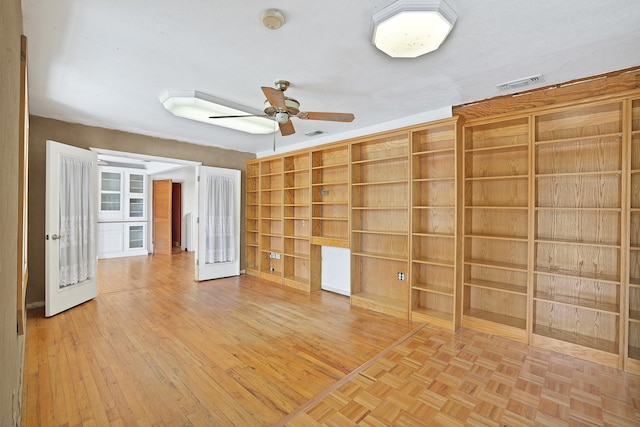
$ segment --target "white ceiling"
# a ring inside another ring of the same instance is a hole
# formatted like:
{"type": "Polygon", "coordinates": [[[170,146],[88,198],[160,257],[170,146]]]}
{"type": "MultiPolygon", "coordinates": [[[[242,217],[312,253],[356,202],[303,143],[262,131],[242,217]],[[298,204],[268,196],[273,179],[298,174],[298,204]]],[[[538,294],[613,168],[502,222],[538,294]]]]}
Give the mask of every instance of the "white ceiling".
{"type": "Polygon", "coordinates": [[[636,0],[446,0],[459,16],[454,29],[439,50],[415,59],[392,59],[371,45],[371,16],[394,0],[326,0],[322,1],[276,0],[266,2],[258,0],[230,1],[200,0],[23,0],[24,30],[29,40],[29,81],[31,114],[44,117],[256,153],[267,152],[272,149],[274,135],[253,135],[175,117],[164,109],[157,98],[166,90],[196,90],[258,110],[265,101],[260,86],[271,86],[275,79],[285,79],[293,83],[286,94],[300,101],[302,111],[354,112],[356,119],[351,123],[293,120],[297,133],[286,137],[276,134],[276,145],[281,149],[324,142],[426,113],[503,94],[495,86],[500,83],[542,73],[547,85],[640,65],[640,2],[636,0]],[[269,7],[281,10],[287,20],[280,30],[270,30],[261,25],[260,14],[269,7]],[[318,129],[328,133],[311,139],[304,134],[318,129]]]}

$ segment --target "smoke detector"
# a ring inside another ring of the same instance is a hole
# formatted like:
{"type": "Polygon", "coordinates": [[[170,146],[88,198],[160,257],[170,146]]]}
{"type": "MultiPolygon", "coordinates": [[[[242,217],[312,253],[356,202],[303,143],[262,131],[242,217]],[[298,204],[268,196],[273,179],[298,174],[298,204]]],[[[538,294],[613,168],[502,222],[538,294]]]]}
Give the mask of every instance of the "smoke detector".
{"type": "Polygon", "coordinates": [[[272,30],[276,30],[280,28],[284,24],[285,20],[283,14],[279,10],[275,9],[268,9],[262,13],[261,18],[263,25],[267,28],[272,30]]]}

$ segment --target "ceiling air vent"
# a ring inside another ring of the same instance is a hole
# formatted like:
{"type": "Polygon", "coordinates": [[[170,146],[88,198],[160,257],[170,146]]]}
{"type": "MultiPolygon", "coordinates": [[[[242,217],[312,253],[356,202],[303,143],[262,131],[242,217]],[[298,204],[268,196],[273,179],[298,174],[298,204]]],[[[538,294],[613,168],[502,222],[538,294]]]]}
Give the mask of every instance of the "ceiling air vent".
{"type": "Polygon", "coordinates": [[[308,133],[305,133],[306,136],[311,137],[316,136],[322,134],[326,133],[325,132],[320,130],[316,130],[308,133]]]}
{"type": "Polygon", "coordinates": [[[502,91],[507,91],[518,90],[526,87],[540,85],[538,84],[544,83],[544,77],[541,75],[537,75],[528,77],[499,84],[495,87],[502,91]]]}

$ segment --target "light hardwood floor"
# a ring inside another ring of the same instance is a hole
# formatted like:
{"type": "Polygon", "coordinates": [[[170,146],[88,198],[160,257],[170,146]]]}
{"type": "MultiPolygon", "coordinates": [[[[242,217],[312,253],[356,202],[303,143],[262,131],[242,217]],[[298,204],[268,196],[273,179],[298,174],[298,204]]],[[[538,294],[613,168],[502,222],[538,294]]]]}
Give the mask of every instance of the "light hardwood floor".
{"type": "Polygon", "coordinates": [[[198,283],[193,281],[193,256],[185,252],[168,256],[153,256],[99,261],[99,295],[96,299],[51,318],[44,318],[42,309],[30,311],[28,316],[23,405],[23,426],[68,425],[192,425],[199,426],[232,425],[244,426],[273,424],[416,328],[406,321],[358,309],[350,309],[347,297],[325,292],[307,294],[247,276],[198,283]]]}
{"type": "Polygon", "coordinates": [[[280,425],[297,426],[331,425],[404,426],[509,426],[532,425],[555,426],[640,426],[640,378],[617,370],[493,336],[462,329],[455,333],[427,325],[420,325],[349,307],[348,298],[325,292],[306,294],[248,276],[200,283],[192,281],[192,255],[183,253],[171,256],[155,256],[99,261],[99,298],[47,320],[40,309],[29,312],[23,404],[23,426],[128,425],[175,425],[220,426],[280,425]]]}

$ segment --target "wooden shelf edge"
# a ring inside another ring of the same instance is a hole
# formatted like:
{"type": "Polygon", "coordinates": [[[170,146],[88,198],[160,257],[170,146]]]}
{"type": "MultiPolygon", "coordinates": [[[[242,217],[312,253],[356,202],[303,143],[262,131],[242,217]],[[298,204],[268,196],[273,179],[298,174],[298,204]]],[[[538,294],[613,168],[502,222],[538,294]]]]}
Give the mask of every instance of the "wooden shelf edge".
{"type": "Polygon", "coordinates": [[[344,238],[336,237],[328,237],[313,236],[311,239],[311,244],[323,246],[329,246],[343,248],[349,248],[349,240],[344,238]]]}
{"type": "Polygon", "coordinates": [[[504,283],[485,280],[472,279],[464,281],[464,285],[470,287],[487,289],[489,290],[508,293],[519,295],[526,298],[527,293],[527,289],[526,285],[519,285],[508,283],[504,283]]]}
{"type": "Polygon", "coordinates": [[[257,268],[245,268],[245,272],[248,276],[249,275],[256,277],[260,277],[260,273],[258,269],[257,268]]]}
{"type": "Polygon", "coordinates": [[[524,343],[528,343],[527,330],[503,324],[464,314],[462,317],[462,327],[479,331],[515,340],[524,343]]]}
{"type": "Polygon", "coordinates": [[[531,344],[543,348],[572,356],[577,358],[594,362],[617,368],[621,368],[621,359],[619,355],[609,352],[581,345],[558,339],[540,333],[539,328],[534,330],[531,344]]]}
{"type": "Polygon", "coordinates": [[[557,269],[552,270],[552,269],[535,266],[534,269],[534,274],[537,274],[551,276],[559,276],[564,277],[581,279],[614,284],[620,284],[621,282],[619,277],[607,275],[599,275],[588,273],[577,273],[572,271],[557,269]]]}
{"type": "Polygon", "coordinates": [[[281,273],[276,272],[272,273],[260,272],[260,278],[269,281],[277,283],[282,283],[282,277],[281,273]]]}
{"type": "Polygon", "coordinates": [[[408,318],[407,304],[400,300],[388,298],[378,295],[365,292],[361,292],[356,294],[352,294],[350,298],[351,306],[363,308],[401,318],[408,318]]]}
{"type": "Polygon", "coordinates": [[[311,292],[310,284],[308,279],[299,277],[292,276],[294,277],[285,277],[283,281],[284,285],[298,290],[307,292],[311,292]]]}
{"type": "Polygon", "coordinates": [[[616,316],[620,316],[620,309],[614,304],[599,303],[587,300],[568,296],[556,295],[555,297],[548,293],[544,292],[537,292],[534,296],[534,300],[547,302],[553,304],[558,304],[587,310],[600,312],[616,316]]]}
{"type": "Polygon", "coordinates": [[[628,357],[625,360],[625,371],[633,374],[640,375],[640,348],[636,348],[635,351],[637,351],[638,357],[639,359],[628,357]]]}
{"type": "MultiPolygon", "coordinates": [[[[593,142],[600,142],[599,139],[612,138],[622,138],[622,132],[616,132],[607,134],[584,136],[576,137],[559,139],[534,141],[536,147],[550,146],[554,145],[571,143],[586,142],[592,143],[593,142]]],[[[619,140],[615,142],[620,142],[619,140]]]]}
{"type": "Polygon", "coordinates": [[[412,290],[429,293],[433,293],[450,297],[453,297],[454,295],[453,289],[448,288],[441,286],[433,285],[426,283],[416,283],[411,286],[412,290]]]}
{"type": "Polygon", "coordinates": [[[414,322],[426,323],[440,327],[446,329],[453,331],[455,330],[453,318],[453,314],[438,311],[419,308],[411,310],[411,321],[414,322]]]}

